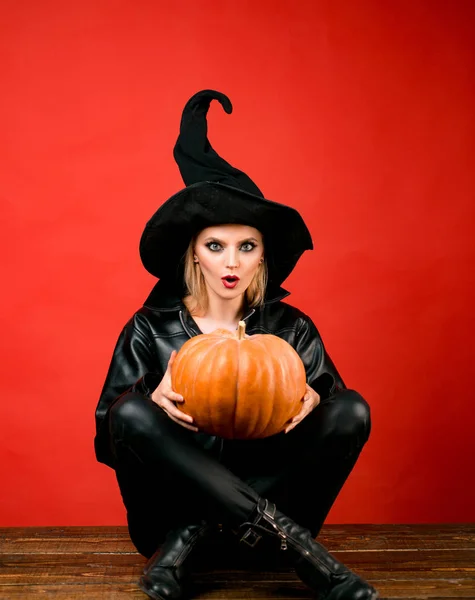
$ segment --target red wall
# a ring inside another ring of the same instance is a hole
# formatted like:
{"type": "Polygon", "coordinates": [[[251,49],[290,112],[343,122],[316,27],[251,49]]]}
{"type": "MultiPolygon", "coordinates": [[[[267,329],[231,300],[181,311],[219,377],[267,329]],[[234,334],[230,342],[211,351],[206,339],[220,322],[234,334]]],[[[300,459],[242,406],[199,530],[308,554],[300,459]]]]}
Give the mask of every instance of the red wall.
{"type": "Polygon", "coordinates": [[[252,176],[270,199],[291,204],[301,211],[314,237],[316,250],[306,254],[285,285],[293,292],[289,300],[312,316],[348,386],[356,389],[372,404],[373,434],[326,522],[459,522],[475,520],[473,419],[474,259],[474,2],[423,0],[262,1],[257,2],[110,0],[73,2],[21,0],[1,3],[0,31],[2,258],[2,462],[1,526],[125,524],[125,515],[113,471],[95,462],[93,452],[94,410],[119,330],[145,298],[154,281],[141,267],[137,247],[144,223],[160,204],[183,185],[171,154],[184,102],[199,89],[211,87],[229,94],[236,110],[227,117],[216,104],[210,110],[210,136],[219,153],[252,176]]]}

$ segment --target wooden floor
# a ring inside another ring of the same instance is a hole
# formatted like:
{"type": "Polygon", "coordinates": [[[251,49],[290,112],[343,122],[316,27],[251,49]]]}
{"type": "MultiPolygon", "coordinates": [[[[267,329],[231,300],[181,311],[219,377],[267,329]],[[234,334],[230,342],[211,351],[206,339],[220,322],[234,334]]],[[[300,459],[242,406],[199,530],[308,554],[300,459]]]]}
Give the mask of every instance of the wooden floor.
{"type": "MultiPolygon", "coordinates": [[[[118,600],[148,598],[135,586],[146,560],[134,550],[125,527],[53,527],[49,528],[0,528],[0,600],[50,598],[62,600],[118,600]]],[[[475,598],[475,525],[326,525],[318,538],[338,559],[369,581],[378,589],[382,598],[438,598],[475,598]]],[[[195,575],[198,586],[197,599],[257,599],[277,597],[281,600],[312,598],[312,593],[297,577],[290,568],[259,570],[238,564],[222,565],[213,562],[213,568],[200,568],[195,575]]]]}

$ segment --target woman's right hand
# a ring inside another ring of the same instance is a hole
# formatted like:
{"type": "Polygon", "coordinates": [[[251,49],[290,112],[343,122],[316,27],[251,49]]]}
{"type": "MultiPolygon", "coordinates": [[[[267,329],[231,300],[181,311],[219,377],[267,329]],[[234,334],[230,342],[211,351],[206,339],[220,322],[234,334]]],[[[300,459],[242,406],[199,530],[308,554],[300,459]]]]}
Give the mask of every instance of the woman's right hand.
{"type": "Polygon", "coordinates": [[[176,351],[173,351],[169,360],[166,372],[159,385],[151,395],[151,399],[166,412],[171,419],[180,425],[192,431],[198,431],[197,427],[189,424],[193,422],[193,418],[181,411],[175,406],[174,402],[184,402],[184,398],[179,394],[173,391],[172,387],[171,372],[171,368],[177,353],[176,351]]]}

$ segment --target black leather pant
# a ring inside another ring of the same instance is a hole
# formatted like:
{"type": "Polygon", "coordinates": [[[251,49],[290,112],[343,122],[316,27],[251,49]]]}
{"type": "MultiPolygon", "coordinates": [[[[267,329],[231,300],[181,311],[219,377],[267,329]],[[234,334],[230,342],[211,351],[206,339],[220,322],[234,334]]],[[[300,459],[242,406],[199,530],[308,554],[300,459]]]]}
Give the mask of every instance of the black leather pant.
{"type": "Polygon", "coordinates": [[[282,433],[260,440],[223,440],[222,452],[204,448],[197,434],[176,424],[150,399],[137,393],[124,394],[112,407],[109,414],[110,443],[116,460],[115,469],[123,501],[126,508],[130,537],[138,551],[148,558],[152,555],[172,527],[205,519],[212,523],[235,525],[245,521],[253,512],[259,495],[273,501],[281,511],[317,536],[332,505],[354,466],[371,430],[370,410],[366,401],[354,390],[343,390],[321,402],[303,421],[287,434],[282,433]]]}

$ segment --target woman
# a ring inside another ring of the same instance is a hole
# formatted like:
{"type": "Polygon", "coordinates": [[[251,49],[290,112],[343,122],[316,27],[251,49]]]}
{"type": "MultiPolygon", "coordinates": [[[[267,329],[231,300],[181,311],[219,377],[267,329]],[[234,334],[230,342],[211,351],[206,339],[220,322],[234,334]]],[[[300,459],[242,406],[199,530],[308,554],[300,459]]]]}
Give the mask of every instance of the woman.
{"type": "Polygon", "coordinates": [[[228,97],[208,89],[193,96],[185,107],[174,154],[187,187],[165,202],[146,224],[139,248],[144,267],[160,279],[142,308],[133,315],[119,337],[96,412],[96,458],[114,469],[127,513],[129,533],[138,551],[149,559],[138,585],[149,597],[162,600],[188,597],[192,562],[218,527],[230,534],[226,543],[241,543],[267,554],[285,554],[302,580],[318,593],[320,598],[360,600],[379,597],[373,587],[346,568],[314,540],[370,434],[370,414],[368,405],[357,392],[347,389],[325,349],[321,338],[310,317],[281,300],[290,294],[280,287],[304,251],[312,248],[311,236],[297,210],[265,199],[252,180],[218,156],[207,140],[206,116],[212,98],[219,100],[228,114],[232,109],[228,97]],[[298,351],[306,369],[307,387],[300,412],[280,434],[257,440],[225,440],[199,431],[191,418],[179,409],[185,399],[172,390],[170,371],[176,353],[188,338],[220,328],[235,330],[240,319],[246,321],[248,334],[269,333],[282,337],[298,351]]]}

